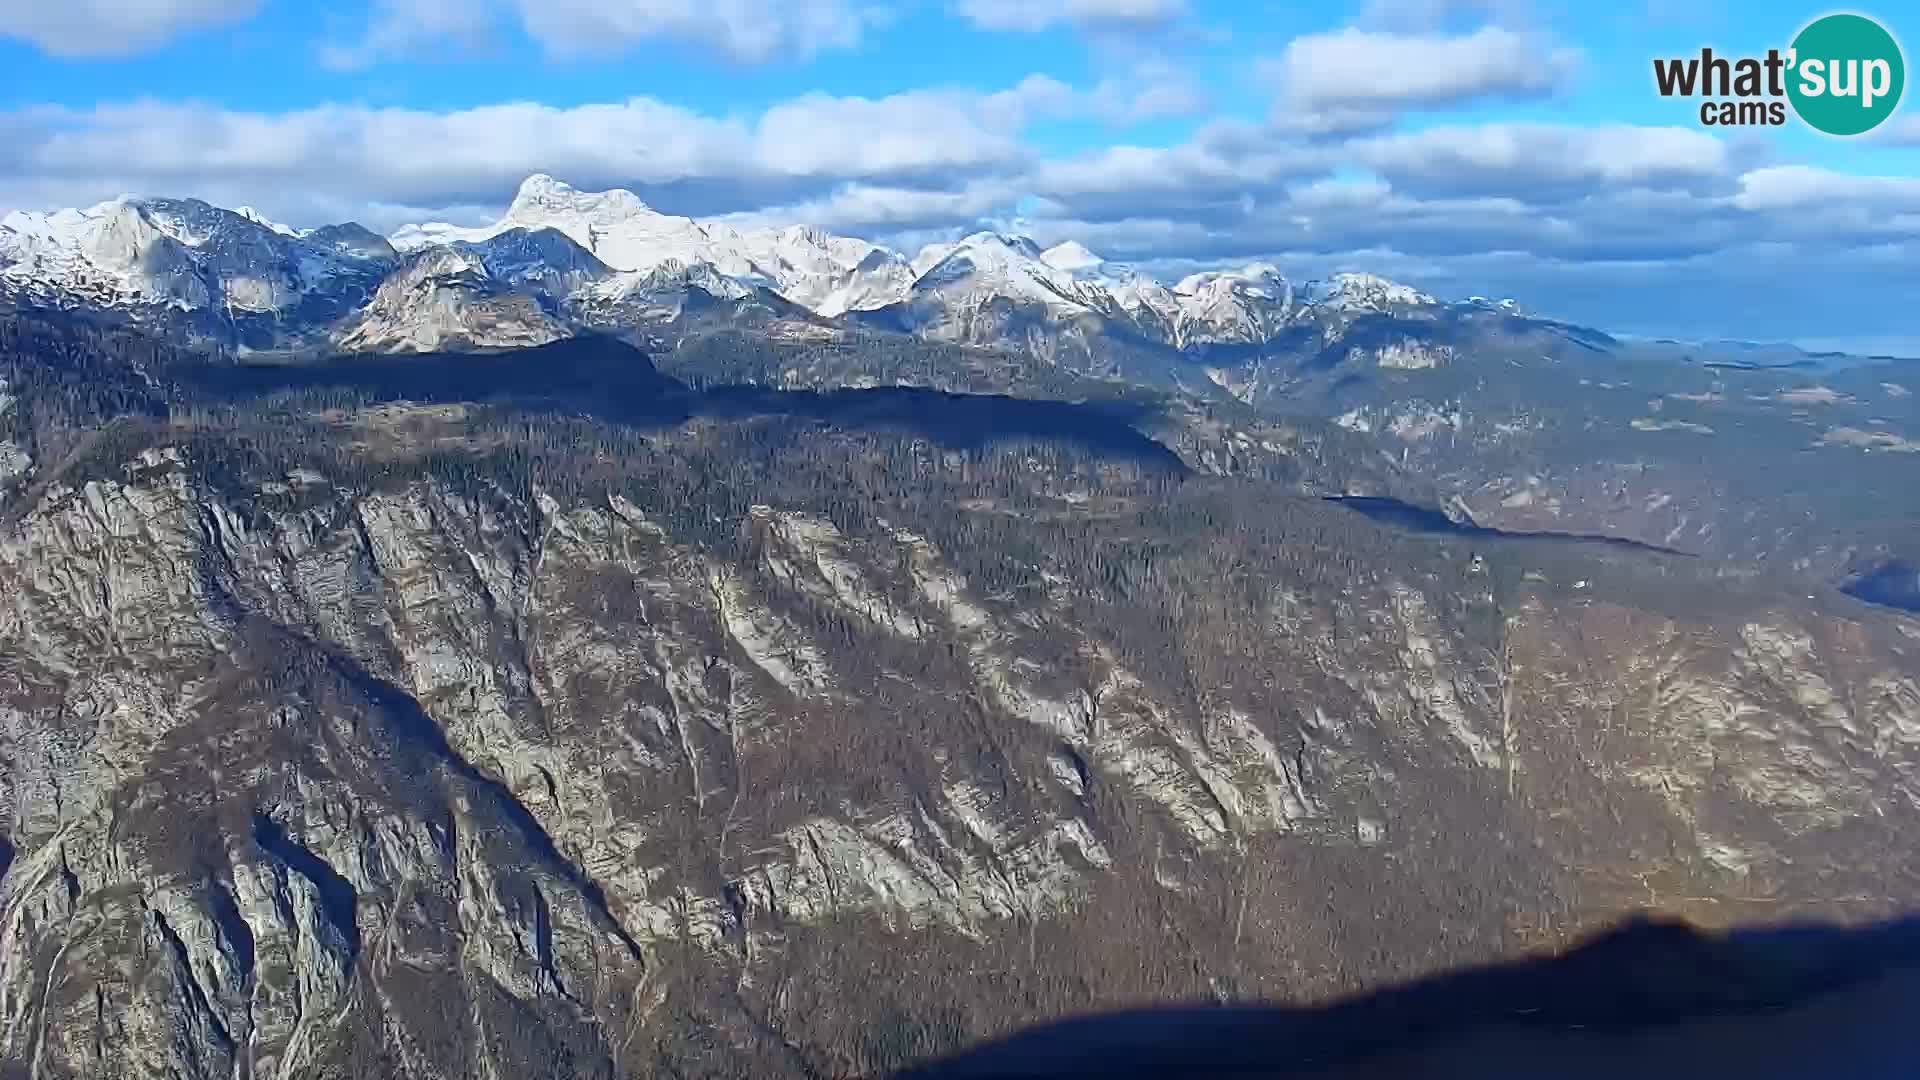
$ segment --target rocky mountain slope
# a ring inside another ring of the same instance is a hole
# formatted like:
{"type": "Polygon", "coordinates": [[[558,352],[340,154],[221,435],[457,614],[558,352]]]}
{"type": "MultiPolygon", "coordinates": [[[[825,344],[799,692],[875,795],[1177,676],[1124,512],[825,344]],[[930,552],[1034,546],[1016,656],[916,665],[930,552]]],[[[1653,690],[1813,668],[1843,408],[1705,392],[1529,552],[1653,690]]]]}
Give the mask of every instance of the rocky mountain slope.
{"type": "MultiPolygon", "coordinates": [[[[1911,839],[1920,823],[1920,623],[1834,594],[1808,599],[1711,561],[1559,539],[1411,534],[1278,484],[1073,430],[942,421],[974,400],[925,395],[906,414],[856,390],[826,415],[806,398],[720,396],[696,414],[618,415],[540,396],[432,400],[378,381],[434,358],[264,374],[253,392],[170,383],[181,359],[120,343],[18,338],[1,372],[0,442],[28,461],[0,504],[0,1061],[44,1077],[808,1075],[880,1072],[1041,1017],[1146,1000],[1306,1000],[1567,939],[1642,904],[1721,922],[1814,914],[1860,920],[1909,906],[1920,892],[1911,839]]],[[[622,355],[623,400],[679,393],[622,355]]],[[[529,382],[558,382],[570,344],[524,354],[529,382]]]]}
{"type": "MultiPolygon", "coordinates": [[[[495,274],[486,250],[435,247],[410,255],[396,272],[383,281],[369,303],[346,326],[338,344],[344,351],[379,353],[427,352],[480,345],[503,347],[540,345],[569,335],[567,327],[544,310],[536,298],[514,288],[514,276],[495,274]]],[[[537,281],[554,272],[544,262],[533,273],[537,281]]]]}

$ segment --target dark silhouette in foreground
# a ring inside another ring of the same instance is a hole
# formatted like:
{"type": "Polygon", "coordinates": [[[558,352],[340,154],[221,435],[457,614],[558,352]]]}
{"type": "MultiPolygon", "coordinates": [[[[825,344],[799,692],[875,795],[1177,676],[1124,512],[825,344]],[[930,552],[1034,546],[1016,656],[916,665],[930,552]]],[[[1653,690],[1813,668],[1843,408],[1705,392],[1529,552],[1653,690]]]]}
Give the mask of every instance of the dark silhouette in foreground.
{"type": "Polygon", "coordinates": [[[915,1078],[1026,1076],[1260,1076],[1354,1080],[1391,1077],[1562,1078],[1738,1077],[1743,1078],[1914,1077],[1920,1069],[1920,917],[1862,929],[1810,926],[1711,934],[1677,923],[1638,919],[1559,956],[1453,973],[1320,1008],[1208,1007],[1154,1009],[1082,1018],[1042,1026],[900,1075],[915,1078]]]}

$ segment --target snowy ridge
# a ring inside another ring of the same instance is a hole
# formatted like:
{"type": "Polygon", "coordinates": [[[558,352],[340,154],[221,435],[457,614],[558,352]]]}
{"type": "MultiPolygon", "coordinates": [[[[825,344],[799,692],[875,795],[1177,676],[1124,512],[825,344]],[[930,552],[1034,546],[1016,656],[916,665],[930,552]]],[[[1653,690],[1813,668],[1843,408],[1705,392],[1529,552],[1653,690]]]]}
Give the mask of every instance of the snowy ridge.
{"type": "Polygon", "coordinates": [[[0,220],[0,282],[32,293],[49,293],[96,304],[152,304],[190,311],[215,310],[231,317],[277,313],[297,306],[318,293],[358,299],[386,267],[392,252],[378,237],[357,238],[334,227],[327,237],[295,232],[286,226],[193,200],[120,198],[89,207],[42,214],[17,211],[0,220]]]}
{"type": "Polygon", "coordinates": [[[1034,307],[1051,320],[1116,319],[1178,348],[1215,342],[1256,343],[1270,339],[1311,301],[1351,315],[1438,304],[1431,296],[1370,274],[1338,274],[1323,287],[1298,291],[1271,264],[1194,274],[1170,287],[1068,240],[1044,251],[1027,237],[982,230],[954,242],[929,244],[910,257],[863,240],[800,225],[744,230],[722,221],[704,221],[659,213],[630,191],[585,192],[541,173],[526,180],[499,222],[470,230],[440,223],[404,227],[389,238],[397,249],[489,239],[514,229],[552,228],[568,236],[617,274],[594,288],[596,297],[624,297],[697,285],[727,299],[764,287],[824,317],[904,307],[914,328],[943,337],[976,338],[975,328],[1005,321],[983,318],[987,309],[1010,304],[1034,307]]]}
{"type": "Polygon", "coordinates": [[[499,221],[478,228],[435,222],[404,226],[385,238],[352,223],[302,230],[271,220],[249,206],[226,211],[195,200],[121,198],[87,208],[0,218],[0,288],[69,303],[169,308],[196,313],[230,329],[248,316],[271,317],[273,336],[417,347],[462,337],[456,321],[482,311],[489,328],[499,323],[506,293],[520,293],[509,338],[544,336],[566,319],[647,320],[676,318],[696,292],[721,300],[741,300],[763,290],[824,319],[860,315],[924,336],[976,344],[1030,344],[1066,335],[1087,342],[1112,333],[1181,350],[1213,344],[1262,344],[1309,317],[1343,323],[1370,313],[1394,315],[1440,306],[1432,296],[1369,274],[1342,274],[1297,288],[1269,264],[1195,273],[1170,286],[1069,240],[1044,250],[1030,238],[986,230],[909,255],[860,239],[799,225],[752,228],[661,213],[628,190],[584,191],[541,173],[524,181],[499,221]],[[460,253],[474,273],[452,273],[456,260],[418,258],[429,250],[460,253]]]}
{"type": "Polygon", "coordinates": [[[1041,254],[1042,261],[1052,268],[1069,274],[1097,268],[1104,265],[1104,260],[1076,241],[1067,241],[1048,249],[1041,254]]]}
{"type": "Polygon", "coordinates": [[[1319,302],[1348,311],[1364,311],[1387,312],[1396,308],[1433,306],[1439,303],[1435,298],[1404,285],[1367,273],[1343,273],[1332,275],[1319,302]]]}

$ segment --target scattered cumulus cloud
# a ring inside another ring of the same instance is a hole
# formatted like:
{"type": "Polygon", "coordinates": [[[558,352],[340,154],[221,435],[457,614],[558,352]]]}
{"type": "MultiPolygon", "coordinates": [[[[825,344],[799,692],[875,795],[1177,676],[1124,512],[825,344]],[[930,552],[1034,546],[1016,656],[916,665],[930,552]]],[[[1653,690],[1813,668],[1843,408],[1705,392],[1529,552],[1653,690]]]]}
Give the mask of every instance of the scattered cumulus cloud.
{"type": "Polygon", "coordinates": [[[921,188],[861,181],[843,183],[820,195],[789,203],[732,212],[721,218],[741,227],[780,226],[803,222],[834,230],[859,233],[887,240],[909,251],[935,239],[944,239],[954,232],[1005,213],[1024,193],[1016,178],[989,175],[945,188],[921,188]]]}
{"type": "Polygon", "coordinates": [[[470,46],[488,39],[503,23],[514,26],[557,56],[608,55],[654,40],[690,44],[735,62],[757,64],[804,59],[825,51],[857,47],[866,29],[885,19],[885,9],[852,0],[377,0],[369,27],[357,42],[324,46],[320,58],[331,67],[356,68],[384,60],[399,59],[449,45],[470,46]]]}
{"type": "Polygon", "coordinates": [[[0,4],[0,38],[19,38],[50,54],[65,57],[103,57],[128,55],[157,47],[182,34],[243,21],[257,13],[261,0],[12,0],[0,4]]]}
{"type": "Polygon", "coordinates": [[[1072,109],[1073,90],[1045,76],[1033,76],[1007,91],[981,95],[962,91],[912,91],[880,99],[840,98],[817,94],[772,106],[755,123],[750,161],[756,166],[789,176],[942,174],[1021,160],[1026,154],[1018,133],[1033,119],[1072,109]]]}
{"type": "Polygon", "coordinates": [[[953,8],[956,13],[980,28],[997,31],[1036,32],[1064,25],[1083,31],[1137,30],[1169,24],[1187,13],[1186,0],[957,0],[953,8]]]}
{"type": "Polygon", "coordinates": [[[1294,38],[1277,59],[1262,65],[1262,76],[1279,91],[1281,108],[1298,113],[1368,116],[1408,109],[1435,109],[1482,98],[1527,98],[1551,95],[1566,82],[1578,64],[1578,54],[1543,39],[1488,25],[1463,35],[1374,31],[1352,27],[1294,38]]]}
{"type": "Polygon", "coordinates": [[[828,49],[853,47],[879,12],[847,0],[515,0],[528,34],[552,48],[563,52],[594,53],[649,39],[673,39],[706,46],[737,60],[755,62],[809,56],[828,49]]]}
{"type": "Polygon", "coordinates": [[[1084,98],[1089,111],[1108,122],[1122,125],[1163,118],[1191,116],[1205,111],[1209,104],[1207,95],[1188,71],[1163,59],[1149,58],[1130,65],[1122,72],[1102,79],[1084,98]]]}
{"type": "Polygon", "coordinates": [[[318,56],[323,66],[337,70],[358,70],[384,60],[403,57],[445,47],[477,48],[493,36],[498,14],[486,0],[374,0],[370,25],[358,41],[348,44],[329,42],[321,45],[318,56]]]}
{"type": "Polygon", "coordinates": [[[1486,23],[1509,26],[1524,25],[1535,21],[1533,0],[1369,0],[1362,7],[1357,23],[1370,28],[1406,31],[1432,31],[1458,25],[1486,23]]]}
{"type": "Polygon", "coordinates": [[[1883,208],[1920,212],[1920,178],[1846,174],[1804,164],[1792,164],[1755,169],[1741,176],[1735,204],[1743,209],[1758,211],[1778,211],[1840,206],[1852,209],[1883,208]]]}
{"type": "Polygon", "coordinates": [[[524,101],[447,112],[337,105],[270,115],[191,104],[144,102],[79,110],[44,106],[0,114],[0,135],[10,150],[0,161],[0,203],[23,206],[94,201],[127,192],[182,194],[260,205],[290,217],[310,216],[321,208],[463,206],[498,199],[531,171],[548,171],[584,186],[629,185],[682,202],[684,212],[717,213],[809,196],[841,183],[886,180],[928,188],[952,185],[984,172],[1024,169],[1032,158],[1020,132],[1036,118],[1077,106],[1070,87],[1035,76],[1000,92],[925,90],[872,99],[811,94],[778,104],[755,116],[711,115],[647,98],[561,108],[524,101]]]}
{"type": "Polygon", "coordinates": [[[1689,184],[1711,181],[1726,174],[1735,156],[1728,144],[1698,129],[1628,125],[1576,126],[1572,125],[1489,123],[1474,125],[1449,125],[1364,138],[1350,147],[1358,161],[1397,182],[1432,192],[1488,194],[1523,191],[1538,199],[1585,195],[1595,183],[1627,186],[1689,184]]]}

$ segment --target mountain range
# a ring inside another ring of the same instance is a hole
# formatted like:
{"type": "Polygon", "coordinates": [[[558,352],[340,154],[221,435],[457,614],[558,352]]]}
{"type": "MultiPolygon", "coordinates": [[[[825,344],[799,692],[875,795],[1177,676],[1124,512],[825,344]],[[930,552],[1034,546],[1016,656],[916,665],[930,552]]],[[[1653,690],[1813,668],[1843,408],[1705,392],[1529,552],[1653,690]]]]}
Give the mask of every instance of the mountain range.
{"type": "MultiPolygon", "coordinates": [[[[1147,1002],[1325,1002],[1454,967],[1563,947],[1643,906],[1717,926],[1810,917],[1856,923],[1911,910],[1920,886],[1911,840],[1920,828],[1920,382],[1911,366],[1761,346],[1633,340],[1530,315],[1508,301],[1446,301],[1364,274],[1293,283],[1266,266],[1160,283],[1077,246],[983,232],[909,255],[806,228],[751,230],[655,213],[629,192],[584,193],[536,176],[492,227],[297,228],[190,200],[128,199],[0,224],[0,1077],[280,1080],[883,1075],[1035,1021],[1147,1002]]],[[[1623,995],[1698,1002],[1665,962],[1640,964],[1623,995]]]]}
{"type": "MultiPolygon", "coordinates": [[[[1325,281],[1294,283],[1266,264],[1197,273],[1169,285],[1069,242],[1044,250],[1027,237],[983,231],[909,255],[805,226],[752,229],[660,213],[629,191],[583,192],[543,174],[527,178],[499,221],[476,229],[436,222],[402,227],[385,238],[353,223],[301,230],[270,221],[247,207],[227,211],[196,200],[124,197],[84,209],[10,214],[0,221],[0,287],[16,299],[51,306],[90,306],[180,326],[196,340],[240,350],[424,351],[446,346],[509,347],[549,340],[582,327],[625,329],[673,321],[685,311],[691,289],[703,300],[777,299],[792,320],[904,333],[941,342],[1087,352],[1097,340],[1162,354],[1204,357],[1214,350],[1338,345],[1357,318],[1400,315],[1440,325],[1476,315],[1521,316],[1512,301],[1451,303],[1369,274],[1338,274],[1325,281]]],[[[1368,347],[1389,364],[1426,365],[1443,361],[1446,350],[1410,336],[1368,347]]]]}
{"type": "MultiPolygon", "coordinates": [[[[1823,477],[1849,453],[1853,480],[1874,505],[1906,504],[1898,466],[1919,442],[1905,368],[1886,361],[1736,341],[1698,343],[1627,337],[1530,314],[1513,300],[1448,300],[1366,273],[1295,283],[1267,264],[1198,273],[1168,284],[1069,241],[1045,249],[1028,237],[984,231],[908,253],[805,226],[755,228],[659,213],[630,191],[587,192],[540,173],[525,180],[500,219],[481,228],[426,222],[379,235],[353,222],[298,230],[243,206],[229,211],[192,199],[122,197],[93,207],[0,217],[0,308],[123,323],[145,336],[246,363],[522,348],[589,334],[621,339],[694,386],[744,382],[797,390],[900,384],[1035,397],[1160,393],[1184,419],[1152,434],[1201,445],[1221,469],[1272,468],[1274,440],[1257,432],[1275,416],[1369,445],[1415,483],[1383,485],[1394,495],[1422,492],[1464,522],[1615,537],[1717,555],[1775,559],[1827,583],[1906,555],[1897,524],[1864,512],[1823,477]],[[1752,500],[1725,497],[1751,483],[1752,500]]],[[[1330,493],[1382,494],[1379,482],[1334,481],[1323,465],[1312,473],[1330,493]]]]}

